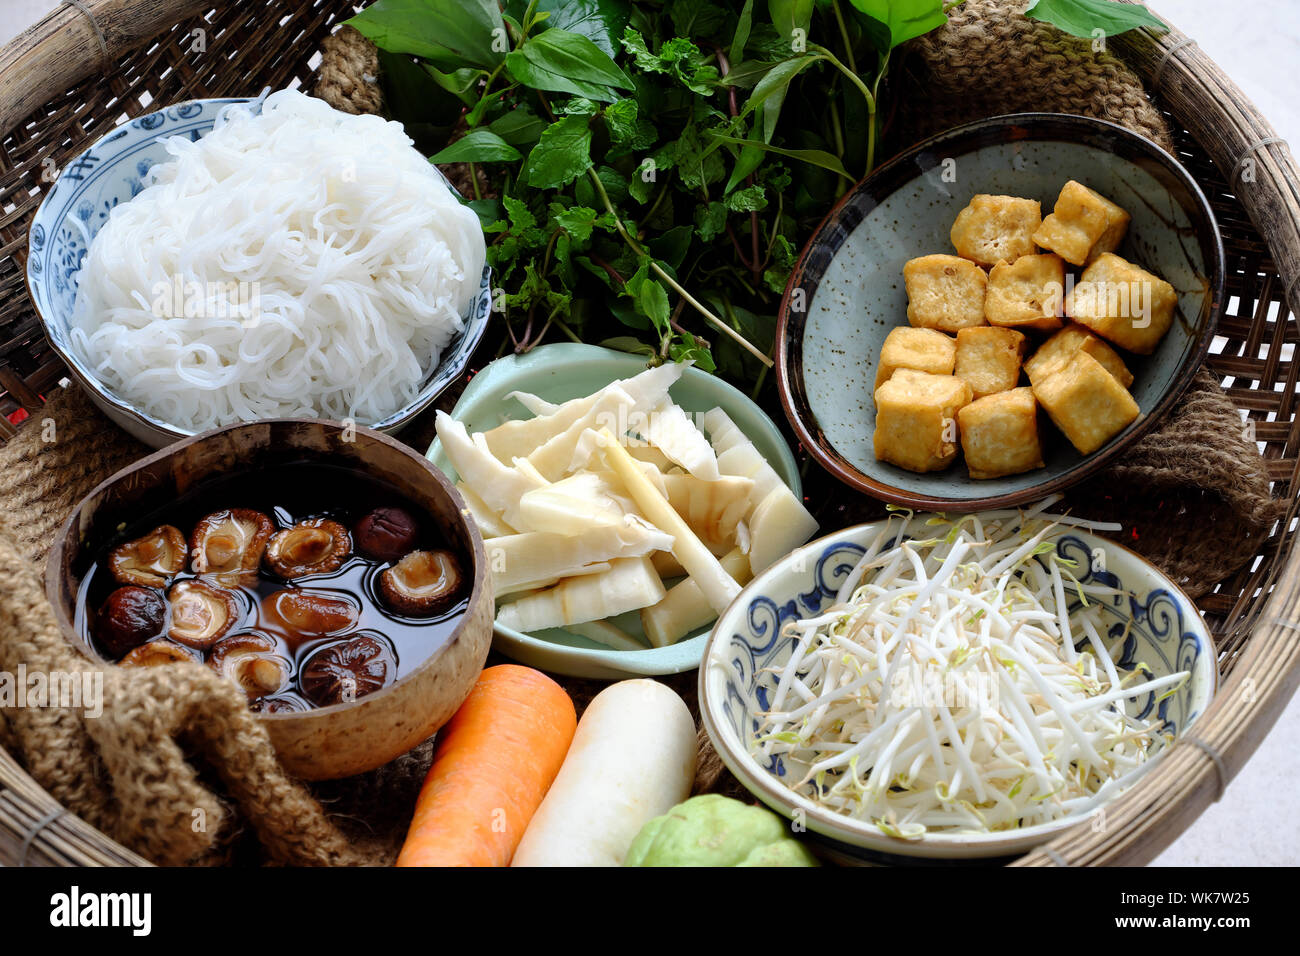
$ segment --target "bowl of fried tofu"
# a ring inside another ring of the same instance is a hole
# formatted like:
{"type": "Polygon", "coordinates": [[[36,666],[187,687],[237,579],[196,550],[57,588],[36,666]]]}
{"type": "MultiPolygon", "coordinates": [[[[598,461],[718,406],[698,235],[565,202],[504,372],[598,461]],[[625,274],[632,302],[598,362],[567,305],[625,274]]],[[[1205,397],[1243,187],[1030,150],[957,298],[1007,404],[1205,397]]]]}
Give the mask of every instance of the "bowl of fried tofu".
{"type": "Polygon", "coordinates": [[[1223,304],[1224,251],[1212,208],[1190,173],[1156,143],[1109,122],[1065,114],[1013,114],[957,127],[918,144],[867,176],[828,214],[801,254],[782,301],[777,330],[778,385],[784,410],[801,443],[822,466],[857,490],[902,507],[965,512],[1019,505],[1065,489],[1102,468],[1151,429],[1176,403],[1207,354],[1223,304]]]}

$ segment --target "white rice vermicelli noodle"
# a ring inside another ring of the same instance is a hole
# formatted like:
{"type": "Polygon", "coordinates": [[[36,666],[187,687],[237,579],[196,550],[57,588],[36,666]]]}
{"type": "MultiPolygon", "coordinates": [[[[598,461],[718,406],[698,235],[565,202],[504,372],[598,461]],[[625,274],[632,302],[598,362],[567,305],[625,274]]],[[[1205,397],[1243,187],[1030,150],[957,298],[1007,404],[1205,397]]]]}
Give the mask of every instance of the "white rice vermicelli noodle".
{"type": "Polygon", "coordinates": [[[156,418],[189,431],[258,418],[300,416],[378,422],[410,403],[456,333],[480,286],[486,246],[476,215],[460,203],[396,122],[345,114],[301,93],[287,90],[269,95],[259,116],[243,106],[228,108],[211,133],[194,142],[177,136],[166,141],[171,160],[151,170],[151,185],[113,211],[92,243],[81,272],[70,337],[73,350],[113,393],[156,418]]]}

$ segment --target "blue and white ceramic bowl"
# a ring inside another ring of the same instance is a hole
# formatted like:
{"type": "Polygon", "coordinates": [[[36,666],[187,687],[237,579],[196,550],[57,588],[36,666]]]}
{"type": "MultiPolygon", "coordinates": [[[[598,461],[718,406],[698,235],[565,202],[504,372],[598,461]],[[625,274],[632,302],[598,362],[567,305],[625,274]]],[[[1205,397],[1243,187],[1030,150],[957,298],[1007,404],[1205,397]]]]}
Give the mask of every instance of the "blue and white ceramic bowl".
{"type": "MultiPolygon", "coordinates": [[[[69,330],[80,270],[90,244],[114,207],[135,197],[144,187],[152,165],[169,160],[163,141],[172,135],[198,139],[210,131],[223,108],[235,104],[259,103],[249,97],[189,100],[136,118],[112,130],[67,164],[37,211],[30,228],[27,273],[30,296],[50,344],[94,402],[108,416],[141,441],[160,448],[193,433],[145,413],[107,389],[69,347],[69,330]]],[[[491,310],[490,271],[485,265],[479,294],[465,319],[465,327],[445,349],[438,364],[427,377],[415,401],[381,421],[367,424],[379,431],[392,433],[406,425],[462,374],[486,328],[491,310]]]]}
{"type": "MultiPolygon", "coordinates": [[[[781,780],[787,770],[779,758],[761,762],[748,747],[776,684],[776,673],[788,659],[796,639],[780,635],[783,625],[792,620],[812,616],[831,605],[839,588],[882,525],[878,522],[850,528],[807,544],[755,578],[717,622],[705,650],[699,684],[700,708],[705,728],[724,763],[749,790],[772,809],[794,820],[800,814],[815,841],[832,857],[848,862],[889,863],[917,857],[944,860],[1005,858],[1023,853],[1081,820],[1077,817],[1017,830],[983,834],[930,834],[916,841],[890,837],[874,825],[831,812],[792,792],[781,780]]],[[[1110,540],[1075,530],[1058,541],[1058,553],[1091,570],[1081,580],[1119,588],[1127,592],[1102,605],[1108,622],[1103,638],[1124,643],[1117,664],[1130,669],[1143,662],[1155,678],[1187,669],[1192,675],[1174,694],[1157,702],[1155,692],[1135,699],[1129,713],[1146,718],[1157,712],[1175,736],[1183,734],[1208,707],[1217,683],[1216,651],[1196,605],[1176,585],[1134,552],[1110,540]],[[1104,561],[1094,561],[1094,548],[1104,551],[1104,561]]]]}

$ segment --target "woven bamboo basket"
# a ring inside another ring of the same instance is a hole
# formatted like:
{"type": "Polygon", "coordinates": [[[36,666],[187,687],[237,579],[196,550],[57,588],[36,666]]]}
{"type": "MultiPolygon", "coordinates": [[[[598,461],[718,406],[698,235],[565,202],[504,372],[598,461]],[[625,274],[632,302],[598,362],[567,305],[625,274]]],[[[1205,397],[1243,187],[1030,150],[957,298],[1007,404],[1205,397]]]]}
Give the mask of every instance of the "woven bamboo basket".
{"type": "MultiPolygon", "coordinates": [[[[1228,258],[1227,303],[1207,365],[1253,428],[1264,455],[1273,495],[1285,510],[1253,560],[1198,601],[1220,649],[1221,688],[1211,708],[1154,772],[1108,807],[1104,829],[1081,824],[1017,861],[1017,865],[1140,865],[1153,859],[1220,795],[1272,726],[1300,682],[1300,555],[1295,553],[1297,516],[1300,512],[1300,417],[1297,413],[1297,329],[1290,317],[1300,310],[1300,175],[1290,150],[1234,83],[1182,33],[1132,32],[1112,41],[1111,49],[1140,76],[1173,129],[1180,160],[1194,173],[1216,209],[1228,258]]],[[[55,169],[119,121],[188,98],[254,94],[265,87],[312,86],[325,37],[353,11],[345,0],[262,0],[214,9],[198,0],[85,0],[59,8],[0,51],[0,442],[8,439],[66,374],[43,337],[24,284],[28,224],[55,169]],[[195,53],[195,36],[202,36],[203,55],[195,53]]],[[[143,860],[61,808],[0,748],[0,864],[145,865],[143,860]]]]}

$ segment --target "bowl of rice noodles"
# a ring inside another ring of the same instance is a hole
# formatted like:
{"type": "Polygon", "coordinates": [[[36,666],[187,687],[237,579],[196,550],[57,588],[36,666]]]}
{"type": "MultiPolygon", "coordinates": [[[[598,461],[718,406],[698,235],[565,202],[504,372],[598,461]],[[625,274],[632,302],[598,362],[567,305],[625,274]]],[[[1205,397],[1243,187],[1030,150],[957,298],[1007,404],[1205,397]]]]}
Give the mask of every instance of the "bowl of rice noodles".
{"type": "Polygon", "coordinates": [[[434,165],[415,149],[400,124],[375,116],[346,114],[293,89],[260,97],[192,100],[141,116],[113,129],[65,167],[32,221],[27,275],[30,293],[50,344],[99,408],[131,434],[154,447],[234,422],[297,416],[351,422],[391,433],[403,427],[464,373],[491,312],[490,274],[480,222],[434,165]]]}

